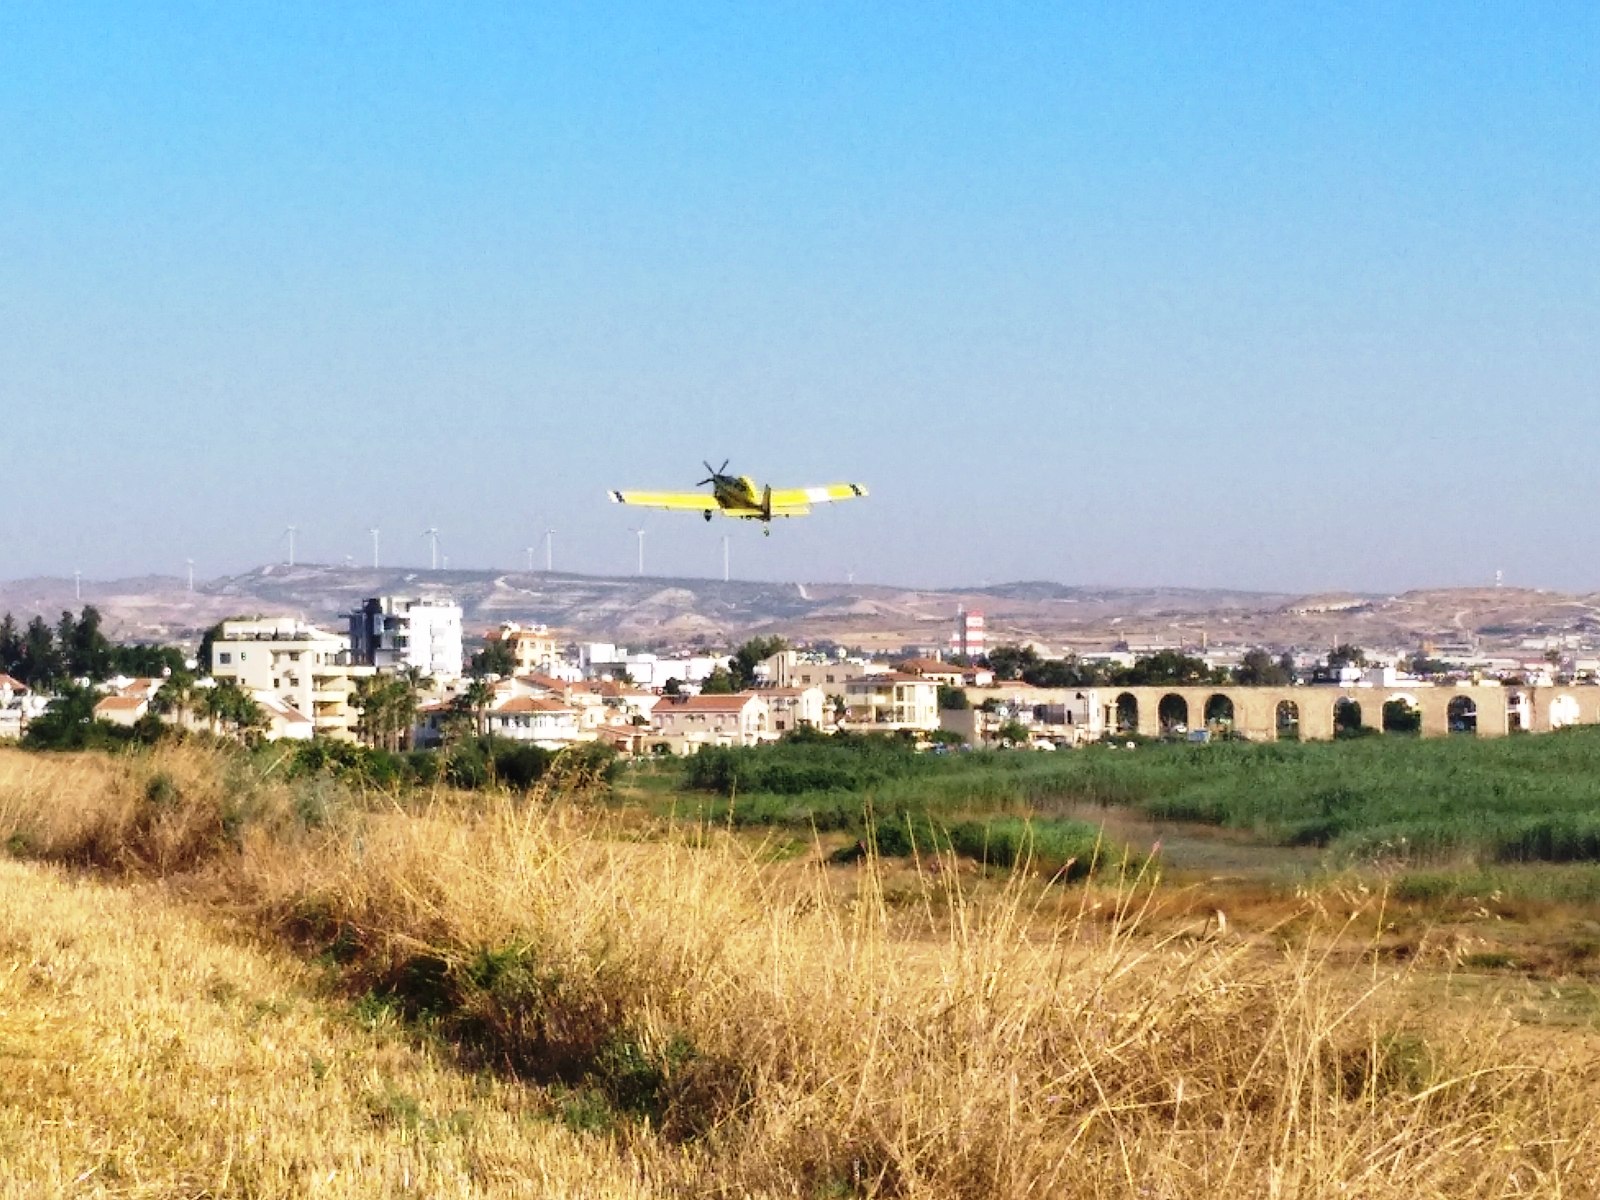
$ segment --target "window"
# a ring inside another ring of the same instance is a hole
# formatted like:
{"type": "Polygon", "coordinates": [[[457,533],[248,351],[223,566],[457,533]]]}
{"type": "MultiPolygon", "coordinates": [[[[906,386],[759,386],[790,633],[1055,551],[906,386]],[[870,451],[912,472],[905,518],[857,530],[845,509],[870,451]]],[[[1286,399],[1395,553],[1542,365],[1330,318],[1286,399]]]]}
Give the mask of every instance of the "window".
{"type": "Polygon", "coordinates": [[[221,665],[231,665],[231,652],[221,652],[218,657],[218,660],[221,665]]]}

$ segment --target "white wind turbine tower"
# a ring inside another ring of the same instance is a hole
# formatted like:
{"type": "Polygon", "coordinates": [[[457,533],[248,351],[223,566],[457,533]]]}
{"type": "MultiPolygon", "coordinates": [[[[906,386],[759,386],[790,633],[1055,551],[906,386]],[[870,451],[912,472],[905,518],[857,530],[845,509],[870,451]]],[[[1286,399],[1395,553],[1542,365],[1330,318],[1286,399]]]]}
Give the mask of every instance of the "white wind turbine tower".
{"type": "Polygon", "coordinates": [[[534,549],[531,545],[525,548],[526,560],[526,570],[531,573],[534,569],[534,549]]]}
{"type": "Polygon", "coordinates": [[[430,569],[437,570],[439,566],[438,537],[439,532],[437,527],[430,527],[421,532],[420,536],[430,539],[431,547],[430,569]]]}
{"type": "Polygon", "coordinates": [[[187,589],[191,594],[194,590],[194,561],[191,557],[186,559],[187,577],[187,589]]]}
{"type": "Polygon", "coordinates": [[[644,542],[646,531],[643,527],[639,527],[631,531],[637,536],[638,548],[637,569],[636,574],[640,576],[644,576],[644,542]]]}
{"type": "Polygon", "coordinates": [[[546,573],[552,572],[553,536],[556,531],[552,528],[545,529],[545,549],[546,573]]]}
{"type": "Polygon", "coordinates": [[[291,524],[286,527],[282,536],[287,539],[288,549],[287,565],[291,566],[295,565],[295,556],[297,525],[291,524]]]}
{"type": "Polygon", "coordinates": [[[371,527],[369,531],[372,543],[372,566],[376,569],[379,565],[379,535],[380,531],[378,527],[371,527]]]}

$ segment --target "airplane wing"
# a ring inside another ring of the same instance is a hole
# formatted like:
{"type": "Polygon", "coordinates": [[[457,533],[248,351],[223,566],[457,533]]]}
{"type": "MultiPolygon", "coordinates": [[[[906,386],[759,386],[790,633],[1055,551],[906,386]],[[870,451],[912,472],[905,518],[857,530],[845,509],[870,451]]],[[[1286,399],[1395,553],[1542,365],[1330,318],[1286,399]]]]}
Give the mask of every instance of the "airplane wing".
{"type": "Polygon", "coordinates": [[[613,502],[630,505],[662,509],[706,512],[719,510],[720,506],[714,496],[702,493],[627,491],[613,490],[607,493],[613,502]]]}
{"type": "Polygon", "coordinates": [[[811,504],[828,502],[866,496],[867,490],[864,485],[853,483],[836,483],[819,486],[783,489],[773,489],[771,493],[771,505],[774,515],[799,515],[808,510],[811,504]]]}

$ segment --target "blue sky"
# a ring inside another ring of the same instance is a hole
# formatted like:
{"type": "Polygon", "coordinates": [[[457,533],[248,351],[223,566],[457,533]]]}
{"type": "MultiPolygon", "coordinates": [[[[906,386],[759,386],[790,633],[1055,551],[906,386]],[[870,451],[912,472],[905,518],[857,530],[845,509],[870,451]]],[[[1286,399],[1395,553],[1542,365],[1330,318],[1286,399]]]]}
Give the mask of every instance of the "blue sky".
{"type": "Polygon", "coordinates": [[[1489,581],[1600,589],[1596,422],[1600,415],[1600,9],[1593,5],[807,5],[17,4],[0,7],[0,383],[9,487],[0,514],[0,576],[196,571],[206,577],[270,561],[293,522],[303,560],[364,559],[376,524],[387,561],[425,563],[430,524],[454,567],[516,567],[553,526],[558,568],[630,573],[641,515],[604,502],[608,487],[692,487],[706,457],[779,484],[865,481],[873,496],[773,530],[645,513],[649,573],[720,574],[724,532],[740,577],[952,585],[1034,577],[1089,583],[1388,589],[1489,581]]]}

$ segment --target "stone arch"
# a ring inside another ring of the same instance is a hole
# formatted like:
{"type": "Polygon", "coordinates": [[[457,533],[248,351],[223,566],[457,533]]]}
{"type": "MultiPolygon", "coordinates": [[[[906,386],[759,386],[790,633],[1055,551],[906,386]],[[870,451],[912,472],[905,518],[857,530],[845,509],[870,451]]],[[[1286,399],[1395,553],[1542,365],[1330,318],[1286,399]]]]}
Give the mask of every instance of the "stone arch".
{"type": "Polygon", "coordinates": [[[1136,733],[1139,726],[1139,705],[1137,697],[1130,692],[1122,692],[1115,699],[1113,709],[1114,732],[1121,734],[1136,733]]]}
{"type": "Polygon", "coordinates": [[[1332,720],[1335,736],[1350,736],[1360,729],[1364,727],[1361,704],[1351,697],[1341,696],[1334,702],[1332,720]]]}
{"type": "Polygon", "coordinates": [[[1300,716],[1298,703],[1291,700],[1282,700],[1277,703],[1275,711],[1275,729],[1277,739],[1281,741],[1300,741],[1300,716]]]}
{"type": "Polygon", "coordinates": [[[1531,727],[1531,708],[1527,694],[1519,690],[1507,691],[1505,698],[1507,714],[1507,730],[1512,733],[1528,731],[1531,727]]]}
{"type": "Polygon", "coordinates": [[[1397,693],[1386,698],[1382,706],[1381,727],[1384,732],[1411,735],[1420,734],[1422,722],[1421,705],[1413,694],[1397,693]]]}
{"type": "Polygon", "coordinates": [[[1551,731],[1579,723],[1581,716],[1581,709],[1578,700],[1569,694],[1561,693],[1551,699],[1548,710],[1548,723],[1551,731]]]}
{"type": "Polygon", "coordinates": [[[1450,733],[1475,736],[1477,732],[1477,704],[1470,696],[1456,696],[1450,700],[1447,709],[1447,727],[1450,733]]]}
{"type": "Polygon", "coordinates": [[[1188,732],[1189,724],[1189,703],[1184,697],[1176,693],[1166,693],[1158,703],[1157,714],[1162,735],[1188,732]]]}
{"type": "Polygon", "coordinates": [[[1218,692],[1211,695],[1205,700],[1203,708],[1203,720],[1206,727],[1215,727],[1231,732],[1235,726],[1236,710],[1233,698],[1226,694],[1218,692]]]}

